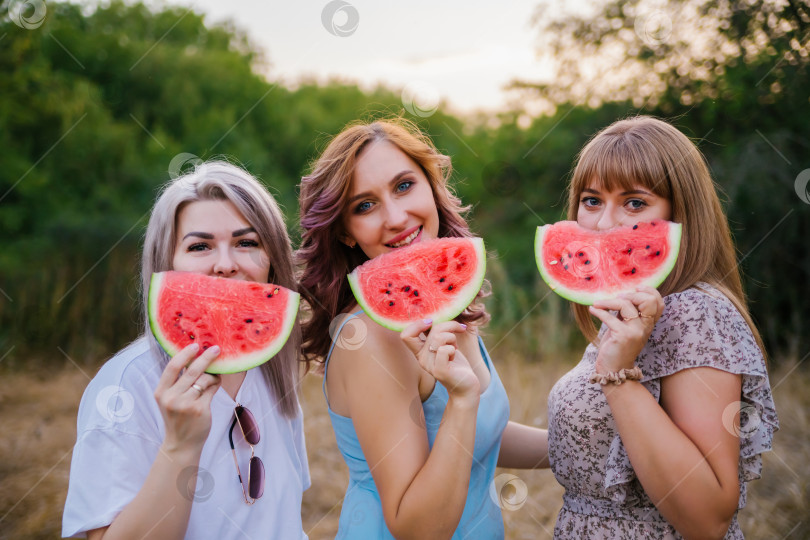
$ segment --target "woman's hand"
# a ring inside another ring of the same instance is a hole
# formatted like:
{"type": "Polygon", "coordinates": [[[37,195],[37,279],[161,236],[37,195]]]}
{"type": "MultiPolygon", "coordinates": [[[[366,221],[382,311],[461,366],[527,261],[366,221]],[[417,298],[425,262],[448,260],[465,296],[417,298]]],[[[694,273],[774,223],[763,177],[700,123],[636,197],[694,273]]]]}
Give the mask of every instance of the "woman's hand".
{"type": "Polygon", "coordinates": [[[165,426],[164,450],[171,452],[180,450],[201,451],[211,427],[211,414],[210,405],[213,397],[220,385],[220,376],[203,373],[209,364],[217,357],[220,351],[219,347],[215,346],[208,349],[196,359],[194,358],[200,346],[192,344],[183,349],[170,360],[160,378],[154,395],[163,417],[165,426]]]}
{"type": "Polygon", "coordinates": [[[431,320],[412,323],[401,332],[400,337],[416,357],[421,367],[447,388],[450,397],[473,397],[477,399],[480,393],[480,383],[466,358],[457,348],[457,335],[466,331],[466,325],[453,321],[446,322],[433,325],[431,320]],[[424,341],[419,337],[423,332],[428,334],[424,341]]]}
{"type": "Polygon", "coordinates": [[[659,292],[653,287],[639,287],[635,293],[626,294],[616,298],[597,302],[589,308],[590,313],[600,319],[609,329],[600,340],[596,368],[597,373],[618,371],[625,368],[632,368],[638,355],[644,347],[656,323],[663,312],[664,302],[659,292]],[[611,314],[608,310],[618,311],[616,315],[611,314]]]}

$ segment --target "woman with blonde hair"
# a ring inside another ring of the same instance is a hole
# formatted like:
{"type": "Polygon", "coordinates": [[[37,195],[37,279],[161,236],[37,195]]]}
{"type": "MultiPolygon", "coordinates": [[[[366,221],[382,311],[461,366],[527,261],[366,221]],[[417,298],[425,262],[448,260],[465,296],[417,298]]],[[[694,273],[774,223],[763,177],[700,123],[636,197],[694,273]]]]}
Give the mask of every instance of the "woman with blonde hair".
{"type": "Polygon", "coordinates": [[[449,190],[450,162],[414,125],[399,119],[348,126],[330,142],[300,186],[302,245],[296,257],[303,266],[300,289],[311,305],[311,317],[303,324],[304,355],[322,365],[328,409],[339,448],[351,474],[340,517],[338,538],[502,538],[505,531],[493,479],[496,465],[525,468],[547,466],[544,431],[508,422],[509,406],[504,387],[477,331],[490,317],[476,301],[454,321],[438,323],[428,320],[412,324],[399,335],[371,321],[355,304],[345,275],[364,261],[417,242],[435,238],[473,236],[461,214],[466,210],[449,190]]]}
{"type": "Polygon", "coordinates": [[[574,305],[576,320],[590,342],[580,363],[554,386],[549,397],[548,447],[551,469],[566,491],[554,534],[560,538],[742,538],[736,512],[746,504],[746,483],[761,476],[761,453],[768,450],[778,424],[768,380],[763,343],[747,309],[729,227],[703,156],[690,140],[670,124],[647,116],[618,121],[598,133],[581,151],[569,189],[568,218],[589,229],[605,230],[660,218],[682,224],[681,248],[674,270],[658,289],[647,288],[590,306],[574,305]],[[591,315],[603,322],[597,334],[591,315]]]}
{"type": "Polygon", "coordinates": [[[148,330],[148,290],[152,273],[170,270],[194,272],[221,278],[273,283],[296,290],[291,248],[280,210],[269,192],[247,172],[229,163],[215,161],[199,165],[195,170],[170,182],[163,190],[151,212],[143,249],[141,275],[144,322],[143,335],[108,361],[86,388],[79,408],[77,438],[72,459],[69,488],[63,519],[63,536],[86,536],[91,539],[136,538],[304,538],[300,512],[302,493],[310,484],[300,407],[297,400],[301,332],[297,323],[287,343],[273,359],[257,368],[236,374],[213,375],[203,372],[220,351],[216,344],[198,355],[199,347],[193,343],[169,359],[148,330]]]}

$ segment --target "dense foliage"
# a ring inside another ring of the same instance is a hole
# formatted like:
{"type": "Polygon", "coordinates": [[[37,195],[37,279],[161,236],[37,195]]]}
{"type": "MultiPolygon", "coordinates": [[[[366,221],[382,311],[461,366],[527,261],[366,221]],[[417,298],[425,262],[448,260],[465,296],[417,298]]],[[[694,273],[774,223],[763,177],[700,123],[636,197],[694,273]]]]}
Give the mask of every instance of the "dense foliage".
{"type": "MultiPolygon", "coordinates": [[[[407,114],[397,90],[382,88],[366,93],[351,84],[303,85],[294,90],[267,81],[256,68],[266,62],[247,37],[234,27],[208,25],[201,15],[176,7],[154,12],[144,6],[117,2],[95,9],[48,2],[46,20],[39,28],[23,29],[5,17],[0,20],[0,164],[0,354],[11,364],[33,352],[60,360],[104,355],[137,335],[137,254],[146,218],[158,187],[181,169],[184,159],[229,156],[262,179],[284,205],[294,238],[297,218],[296,186],[307,165],[332,134],[354,119],[407,114]]],[[[725,54],[703,58],[674,38],[645,40],[632,30],[642,3],[616,1],[588,19],[573,17],[553,20],[545,31],[557,37],[560,70],[555,85],[522,84],[531,97],[539,95],[557,106],[557,112],[519,128],[520,111],[506,112],[493,119],[454,117],[441,111],[418,120],[442,150],[453,157],[458,194],[473,207],[473,226],[498,258],[491,263],[493,331],[505,334],[532,312],[546,293],[537,276],[531,249],[535,226],[564,215],[566,179],[577,151],[591,134],[618,118],[639,112],[669,117],[689,135],[699,139],[726,198],[755,315],[773,352],[796,355],[808,349],[807,322],[810,312],[804,287],[810,277],[810,257],[805,249],[810,231],[810,205],[799,199],[793,182],[807,165],[810,106],[808,99],[807,2],[792,1],[762,9],[735,2],[689,4],[697,15],[720,23],[699,26],[725,54]],[[626,46],[615,71],[631,61],[641,76],[598,85],[600,92],[582,92],[572,54],[597,56],[614,41],[626,46]]],[[[547,325],[524,326],[526,352],[554,336],[566,313],[553,295],[537,310],[547,325]]],[[[0,14],[8,13],[7,4],[0,1],[0,14]]]]}

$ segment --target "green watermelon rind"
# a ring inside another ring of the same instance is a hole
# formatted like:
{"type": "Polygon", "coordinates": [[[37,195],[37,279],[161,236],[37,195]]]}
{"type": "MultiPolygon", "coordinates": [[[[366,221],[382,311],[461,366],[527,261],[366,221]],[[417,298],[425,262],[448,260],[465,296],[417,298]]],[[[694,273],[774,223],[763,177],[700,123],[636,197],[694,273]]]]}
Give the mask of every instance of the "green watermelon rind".
{"type": "MultiPolygon", "coordinates": [[[[455,300],[447,305],[442,309],[426,316],[436,323],[452,320],[464,311],[475,299],[483,284],[486,272],[486,252],[482,238],[462,238],[472,243],[479,263],[478,267],[470,280],[462,287],[455,300]]],[[[374,321],[384,327],[400,333],[409,323],[387,318],[374,311],[362,292],[357,278],[359,267],[353,270],[347,277],[353,294],[361,309],[374,321]]]]}
{"type": "Polygon", "coordinates": [[[551,276],[545,267],[542,255],[542,249],[546,233],[554,224],[548,224],[537,228],[535,239],[535,256],[537,267],[544,282],[556,293],[566,299],[579,304],[592,305],[596,302],[607,299],[614,298],[619,295],[631,291],[640,286],[658,287],[666,278],[674,267],[679,253],[682,230],[682,224],[669,222],[668,227],[667,239],[670,249],[667,257],[656,272],[638,283],[634,283],[632,287],[625,291],[591,292],[579,291],[566,286],[551,276]]]}
{"type": "MultiPolygon", "coordinates": [[[[283,325],[281,331],[276,338],[263,348],[253,352],[240,355],[238,359],[216,360],[206,369],[206,373],[217,374],[229,374],[242,372],[265,363],[276,355],[286,343],[297,321],[300,299],[300,294],[289,290],[289,301],[283,317],[283,325]]],[[[150,328],[159,344],[170,357],[174,357],[181,349],[174,345],[161,331],[156,319],[159,305],[159,293],[165,273],[153,273],[150,283],[148,302],[150,328]]]]}

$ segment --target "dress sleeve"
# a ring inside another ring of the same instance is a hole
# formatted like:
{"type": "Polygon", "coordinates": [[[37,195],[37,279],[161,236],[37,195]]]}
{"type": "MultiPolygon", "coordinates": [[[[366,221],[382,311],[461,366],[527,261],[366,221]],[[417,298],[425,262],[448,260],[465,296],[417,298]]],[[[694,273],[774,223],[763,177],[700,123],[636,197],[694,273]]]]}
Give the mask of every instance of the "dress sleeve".
{"type": "MultiPolygon", "coordinates": [[[[701,367],[711,367],[742,376],[742,392],[740,400],[740,451],[739,474],[741,493],[739,507],[743,508],[746,498],[746,483],[760,477],[762,467],[761,454],[771,449],[773,434],[778,428],[778,421],[763,356],[747,323],[728,298],[711,286],[699,284],[700,288],[693,288],[664,297],[665,308],[637,362],[644,374],[642,383],[656,399],[660,401],[661,379],[685,369],[701,367]]],[[[635,475],[618,433],[611,445],[606,465],[605,488],[614,499],[622,499],[623,485],[635,481],[635,475]]]]}

